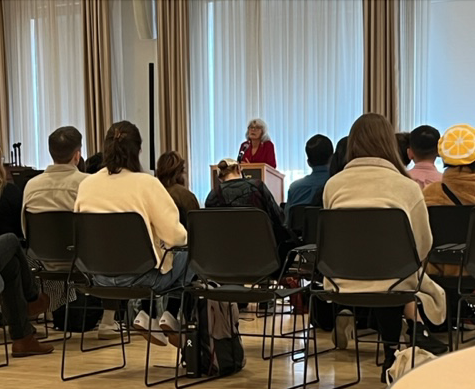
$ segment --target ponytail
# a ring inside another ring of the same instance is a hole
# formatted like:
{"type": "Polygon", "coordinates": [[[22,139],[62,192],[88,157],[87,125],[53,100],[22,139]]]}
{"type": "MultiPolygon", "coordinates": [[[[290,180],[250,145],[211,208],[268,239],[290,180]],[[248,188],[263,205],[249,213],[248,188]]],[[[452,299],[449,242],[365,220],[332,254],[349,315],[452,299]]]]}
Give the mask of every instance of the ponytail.
{"type": "Polygon", "coordinates": [[[109,174],[118,174],[124,168],[133,172],[141,172],[142,170],[139,159],[139,155],[141,148],[142,140],[138,128],[133,124],[127,121],[121,121],[123,122],[114,123],[110,128],[107,133],[104,144],[104,161],[103,165],[107,168],[109,174]]]}

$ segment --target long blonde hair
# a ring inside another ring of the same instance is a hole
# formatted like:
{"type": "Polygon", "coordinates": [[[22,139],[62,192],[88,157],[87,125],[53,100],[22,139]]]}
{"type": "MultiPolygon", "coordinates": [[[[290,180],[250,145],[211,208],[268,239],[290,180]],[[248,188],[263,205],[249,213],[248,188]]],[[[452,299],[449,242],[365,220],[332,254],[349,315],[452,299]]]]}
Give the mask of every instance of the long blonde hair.
{"type": "Polygon", "coordinates": [[[0,195],[1,195],[6,184],[7,183],[6,178],[6,173],[5,169],[3,165],[3,153],[1,147],[0,150],[0,195]]]}

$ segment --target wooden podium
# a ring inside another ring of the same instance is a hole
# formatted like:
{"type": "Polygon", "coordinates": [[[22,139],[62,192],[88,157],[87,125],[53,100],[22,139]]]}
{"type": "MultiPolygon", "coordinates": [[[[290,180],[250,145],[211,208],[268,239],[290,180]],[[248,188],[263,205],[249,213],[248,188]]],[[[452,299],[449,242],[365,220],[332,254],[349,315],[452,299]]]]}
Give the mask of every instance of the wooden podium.
{"type": "MultiPolygon", "coordinates": [[[[284,179],[285,175],[265,163],[242,163],[241,168],[245,177],[248,178],[258,179],[264,182],[274,197],[277,204],[279,204],[284,201],[284,179]]],[[[217,165],[210,165],[211,173],[211,185],[213,189],[216,189],[220,182],[218,178],[218,169],[217,165]]]]}

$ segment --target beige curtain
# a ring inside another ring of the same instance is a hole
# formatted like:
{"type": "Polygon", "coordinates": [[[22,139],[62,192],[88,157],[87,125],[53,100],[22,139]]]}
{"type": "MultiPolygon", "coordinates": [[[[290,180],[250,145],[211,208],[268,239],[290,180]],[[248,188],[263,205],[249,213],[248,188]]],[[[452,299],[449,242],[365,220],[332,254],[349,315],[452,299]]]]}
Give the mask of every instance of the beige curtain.
{"type": "Polygon", "coordinates": [[[5,48],[3,16],[3,1],[0,0],[0,145],[3,151],[4,155],[7,155],[7,160],[10,147],[9,144],[9,131],[8,127],[9,123],[8,114],[8,101],[7,80],[6,67],[5,48]]]}
{"type": "Polygon", "coordinates": [[[364,112],[372,112],[385,115],[397,131],[399,127],[398,87],[399,67],[399,0],[363,0],[364,44],[364,112]]]}
{"type": "Polygon", "coordinates": [[[112,123],[112,103],[111,70],[110,26],[109,15],[109,0],[82,0],[84,31],[85,73],[86,133],[88,154],[91,155],[102,150],[105,134],[112,123]]]}
{"type": "Polygon", "coordinates": [[[173,150],[179,152],[188,164],[189,158],[188,140],[189,136],[189,101],[190,97],[189,90],[189,39],[188,0],[158,0],[157,6],[158,64],[158,98],[159,116],[158,120],[160,135],[160,148],[162,152],[173,150]]]}

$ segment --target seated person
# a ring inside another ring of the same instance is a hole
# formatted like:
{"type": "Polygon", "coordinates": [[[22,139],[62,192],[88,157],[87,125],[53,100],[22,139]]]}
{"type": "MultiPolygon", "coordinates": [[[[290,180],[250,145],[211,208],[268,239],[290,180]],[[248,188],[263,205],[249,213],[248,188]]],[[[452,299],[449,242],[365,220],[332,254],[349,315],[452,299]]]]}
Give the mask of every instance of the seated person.
{"type": "Polygon", "coordinates": [[[475,129],[467,125],[458,125],[448,129],[439,141],[439,153],[443,161],[446,168],[443,174],[440,182],[435,182],[425,187],[423,193],[427,205],[471,205],[475,204],[475,153],[472,145],[475,138],[475,129]],[[462,146],[466,141],[469,146],[462,148],[454,147],[454,142],[459,142],[462,146]],[[459,128],[461,132],[456,132],[459,128]]]}
{"type": "MultiPolygon", "coordinates": [[[[8,233],[12,233],[21,238],[23,237],[23,233],[21,227],[22,194],[20,190],[16,185],[7,182],[6,177],[6,172],[3,164],[0,164],[0,235],[8,233]]],[[[3,160],[2,150],[0,148],[0,160],[3,160]]]]}
{"type": "MultiPolygon", "coordinates": [[[[475,135],[475,129],[467,125],[458,125],[448,129],[439,141],[439,153],[443,161],[446,168],[442,176],[441,182],[435,182],[425,187],[423,193],[427,206],[442,205],[475,205],[475,153],[472,146],[475,135]],[[471,143],[466,149],[454,147],[454,142],[458,142],[462,145],[466,142],[471,143]],[[459,128],[461,132],[457,132],[459,128]]],[[[459,265],[441,264],[436,267],[429,263],[426,271],[430,274],[435,274],[447,276],[459,276],[459,265]]]]}
{"type": "Polygon", "coordinates": [[[196,210],[200,208],[199,204],[194,194],[185,187],[184,167],[185,163],[184,159],[175,150],[161,155],[157,162],[156,175],[157,177],[173,199],[180,212],[180,221],[185,227],[187,220],[187,213],[191,210],[196,210]]]}
{"type": "Polygon", "coordinates": [[[85,162],[82,156],[81,156],[79,161],[77,165],[77,168],[79,172],[85,173],[86,171],[86,167],[85,162]]]}
{"type": "MultiPolygon", "coordinates": [[[[88,175],[79,171],[77,167],[81,159],[82,135],[76,128],[70,126],[58,128],[48,138],[49,151],[53,160],[53,165],[49,165],[43,173],[29,180],[25,187],[23,200],[22,223],[24,231],[25,225],[24,212],[37,213],[53,211],[73,211],[79,185],[88,175]]],[[[104,313],[99,327],[98,334],[98,339],[110,339],[119,337],[118,324],[114,320],[115,312],[117,308],[116,302],[112,300],[103,300],[104,313]]],[[[49,311],[54,311],[66,303],[66,296],[64,296],[64,284],[58,281],[44,280],[43,287],[52,298],[49,311]]],[[[69,271],[71,265],[62,263],[54,264],[47,262],[44,267],[50,270],[64,270],[69,271]]],[[[73,301],[77,298],[72,290],[68,301],[73,301]]]]}
{"type": "Polygon", "coordinates": [[[407,132],[400,132],[395,134],[397,142],[399,154],[401,161],[406,168],[409,164],[410,164],[411,160],[408,155],[407,151],[409,147],[410,143],[410,134],[407,132]]]}
{"type": "MultiPolygon", "coordinates": [[[[329,177],[331,177],[343,170],[347,162],[346,154],[347,152],[347,147],[348,135],[339,140],[336,146],[335,151],[331,159],[329,170],[329,177]]],[[[316,192],[314,197],[313,197],[311,205],[321,207],[323,207],[323,196],[324,186],[316,192]]]]}
{"type": "Polygon", "coordinates": [[[287,254],[296,244],[293,240],[291,235],[284,224],[284,218],[282,210],[276,203],[272,195],[266,185],[260,180],[243,178],[240,166],[236,160],[226,158],[220,161],[218,165],[218,177],[221,182],[216,190],[212,190],[207,197],[205,204],[205,208],[222,207],[255,207],[260,209],[267,213],[271,221],[278,248],[279,256],[283,265],[287,254]]]}
{"type": "Polygon", "coordinates": [[[294,205],[311,205],[313,199],[316,193],[322,189],[329,177],[329,163],[333,154],[333,146],[331,141],[328,137],[321,135],[315,135],[307,141],[305,149],[307,157],[307,162],[313,173],[293,182],[290,186],[285,209],[286,219],[288,221],[290,210],[294,205]]]}
{"type": "Polygon", "coordinates": [[[442,175],[437,169],[434,164],[438,154],[438,143],[440,136],[439,130],[427,125],[416,127],[410,134],[410,138],[409,147],[407,151],[408,157],[416,163],[413,168],[408,171],[409,176],[420,185],[421,189],[431,183],[441,181],[442,179],[442,175]]]}
{"type": "Polygon", "coordinates": [[[98,172],[103,166],[102,167],[103,161],[103,154],[102,152],[98,152],[92,156],[87,159],[85,163],[85,169],[86,173],[90,174],[94,174],[98,172]]]}
{"type": "Polygon", "coordinates": [[[29,320],[29,316],[34,316],[44,312],[47,308],[49,304],[49,298],[45,293],[40,293],[31,272],[26,258],[20,246],[18,238],[13,233],[8,233],[0,236],[0,275],[3,279],[4,289],[1,295],[3,303],[2,304],[3,310],[9,329],[10,336],[12,340],[12,357],[24,357],[51,353],[55,349],[52,345],[38,342],[34,335],[34,329],[29,320]]]}
{"type": "MultiPolygon", "coordinates": [[[[417,249],[421,261],[425,259],[431,247],[432,239],[427,210],[419,186],[408,177],[405,167],[401,163],[392,126],[383,116],[371,113],[360,116],[352,126],[348,141],[348,163],[342,172],[329,179],[325,187],[323,200],[324,208],[333,209],[342,208],[389,207],[401,209],[406,212],[412,228],[417,249]]],[[[396,307],[375,308],[373,311],[377,320],[382,339],[389,344],[384,344],[385,358],[381,379],[385,383],[385,372],[393,363],[395,359],[394,355],[401,332],[404,306],[396,307]]],[[[423,278],[419,295],[428,318],[437,325],[445,320],[445,292],[426,275],[423,278]]],[[[383,280],[361,281],[339,279],[337,283],[341,292],[385,291],[395,280],[383,280]]],[[[418,282],[417,273],[398,286],[404,289],[415,288],[418,282]]],[[[324,284],[325,289],[333,289],[332,283],[325,279],[324,284]]],[[[418,331],[426,331],[424,325],[417,325],[418,331]]]]}
{"type": "MultiPolygon", "coordinates": [[[[142,141],[138,128],[127,120],[112,125],[108,131],[104,143],[104,168],[95,174],[89,176],[80,184],[74,212],[106,213],[135,212],[142,216],[146,224],[155,251],[158,264],[160,264],[161,242],[170,247],[186,245],[188,233],[180,223],[178,209],[170,196],[159,180],[148,174],[142,172],[139,157],[142,141]]],[[[162,273],[158,268],[151,269],[141,277],[126,274],[114,277],[96,276],[94,280],[98,285],[141,286],[151,287],[158,293],[176,284],[182,284],[187,262],[187,253],[177,253],[171,265],[168,257],[162,268],[162,273]]],[[[180,299],[168,298],[167,310],[159,320],[154,316],[151,329],[177,330],[179,325],[176,319],[180,306],[180,299]]],[[[167,334],[168,339],[162,332],[152,333],[152,343],[163,346],[169,342],[177,347],[179,339],[176,333],[167,334]]],[[[134,321],[134,326],[141,329],[148,329],[149,316],[142,310],[134,321]]],[[[189,270],[187,276],[189,282],[194,274],[189,270]]],[[[147,338],[147,333],[143,332],[144,337],[147,338]]]]}

